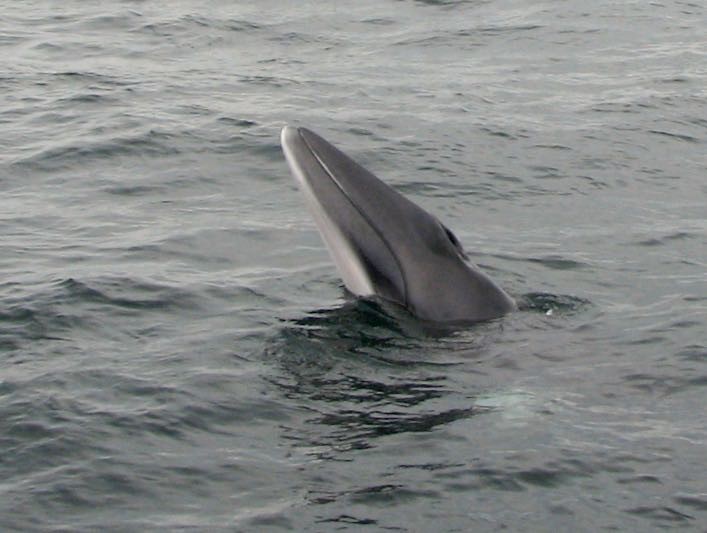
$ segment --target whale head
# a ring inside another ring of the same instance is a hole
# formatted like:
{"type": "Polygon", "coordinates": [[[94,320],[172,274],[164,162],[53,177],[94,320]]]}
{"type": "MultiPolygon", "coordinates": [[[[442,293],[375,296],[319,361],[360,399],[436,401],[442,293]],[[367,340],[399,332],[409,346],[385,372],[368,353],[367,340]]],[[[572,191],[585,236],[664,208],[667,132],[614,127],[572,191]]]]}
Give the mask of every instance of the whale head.
{"type": "Polygon", "coordinates": [[[469,260],[457,237],[435,217],[387,185],[373,174],[320,136],[308,129],[286,126],[281,132],[281,144],[290,169],[304,194],[315,223],[348,290],[360,297],[377,297],[401,306],[420,319],[440,323],[475,322],[497,318],[515,309],[515,302],[506,292],[469,260]]]}

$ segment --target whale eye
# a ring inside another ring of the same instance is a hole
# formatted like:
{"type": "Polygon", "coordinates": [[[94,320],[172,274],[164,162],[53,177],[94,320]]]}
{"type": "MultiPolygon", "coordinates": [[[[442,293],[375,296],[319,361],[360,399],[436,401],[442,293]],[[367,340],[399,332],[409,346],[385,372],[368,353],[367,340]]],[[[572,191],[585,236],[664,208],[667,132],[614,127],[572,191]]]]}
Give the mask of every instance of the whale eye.
{"type": "Polygon", "coordinates": [[[457,238],[451,230],[445,226],[446,225],[441,224],[442,228],[444,231],[447,237],[451,243],[463,258],[466,260],[467,256],[461,244],[457,238]]]}
{"type": "Polygon", "coordinates": [[[455,247],[460,247],[460,244],[456,236],[454,235],[450,229],[443,225],[442,226],[448,238],[455,247]]]}

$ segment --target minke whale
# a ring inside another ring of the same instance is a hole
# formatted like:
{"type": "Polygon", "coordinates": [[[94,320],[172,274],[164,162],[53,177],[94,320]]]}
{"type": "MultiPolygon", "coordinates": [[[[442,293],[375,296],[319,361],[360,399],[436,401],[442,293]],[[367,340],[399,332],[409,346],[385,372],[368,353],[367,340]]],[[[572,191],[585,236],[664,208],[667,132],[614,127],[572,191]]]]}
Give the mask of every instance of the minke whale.
{"type": "Polygon", "coordinates": [[[490,278],[469,260],[456,236],[435,217],[386,184],[369,171],[314,132],[300,127],[285,126],[281,133],[281,143],[289,168],[304,194],[317,227],[348,290],[359,297],[376,297],[403,307],[419,319],[437,323],[470,323],[498,318],[517,308],[514,300],[490,278]]]}

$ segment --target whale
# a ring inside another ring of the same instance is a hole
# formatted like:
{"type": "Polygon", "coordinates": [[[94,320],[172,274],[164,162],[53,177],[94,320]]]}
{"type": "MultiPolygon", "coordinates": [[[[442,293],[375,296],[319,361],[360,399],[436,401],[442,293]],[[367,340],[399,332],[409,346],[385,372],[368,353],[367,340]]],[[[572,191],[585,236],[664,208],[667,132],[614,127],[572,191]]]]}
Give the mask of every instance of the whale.
{"type": "Polygon", "coordinates": [[[329,142],[309,129],[288,125],[281,130],[280,141],[289,169],[304,195],[306,204],[347,290],[357,297],[381,300],[403,308],[417,319],[438,324],[472,323],[497,319],[516,309],[516,302],[499,285],[472,263],[456,235],[434,216],[397,191],[329,142]]]}

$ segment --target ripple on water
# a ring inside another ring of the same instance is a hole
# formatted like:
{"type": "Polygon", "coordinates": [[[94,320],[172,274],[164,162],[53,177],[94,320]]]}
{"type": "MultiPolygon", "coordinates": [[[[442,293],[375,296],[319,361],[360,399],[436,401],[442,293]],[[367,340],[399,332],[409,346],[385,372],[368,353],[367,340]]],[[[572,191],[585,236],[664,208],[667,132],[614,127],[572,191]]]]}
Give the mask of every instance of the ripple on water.
{"type": "Polygon", "coordinates": [[[14,166],[20,169],[44,172],[55,172],[61,169],[72,169],[88,162],[102,161],[119,156],[147,156],[154,157],[179,154],[179,150],[173,142],[175,134],[150,129],[149,131],[108,141],[93,142],[83,141],[76,141],[62,146],[43,149],[33,155],[15,161],[14,166]]]}
{"type": "Polygon", "coordinates": [[[6,308],[0,312],[0,322],[3,326],[0,340],[7,349],[15,349],[25,346],[27,342],[41,340],[69,340],[78,331],[91,332],[111,337],[120,336],[120,328],[113,329],[110,324],[129,316],[139,318],[150,312],[176,312],[183,313],[199,309],[201,304],[198,296],[191,291],[179,289],[169,286],[127,278],[105,278],[80,281],[74,278],[36,286],[33,290],[25,290],[6,302],[6,308]]]}
{"type": "Polygon", "coordinates": [[[129,278],[108,278],[102,279],[97,282],[84,282],[70,278],[58,283],[58,286],[65,290],[65,303],[94,303],[135,311],[195,309],[199,307],[196,296],[189,291],[178,289],[171,286],[141,281],[129,278]]]}
{"type": "Polygon", "coordinates": [[[520,310],[538,311],[546,314],[551,313],[569,314],[580,311],[590,305],[590,301],[579,297],[568,295],[560,295],[556,294],[535,292],[536,293],[528,293],[523,296],[519,302],[520,310]]]}
{"type": "Polygon", "coordinates": [[[694,238],[698,236],[690,232],[682,231],[676,231],[678,232],[669,233],[660,237],[653,237],[639,241],[635,244],[648,247],[661,246],[670,244],[674,241],[680,241],[694,238]]]}

